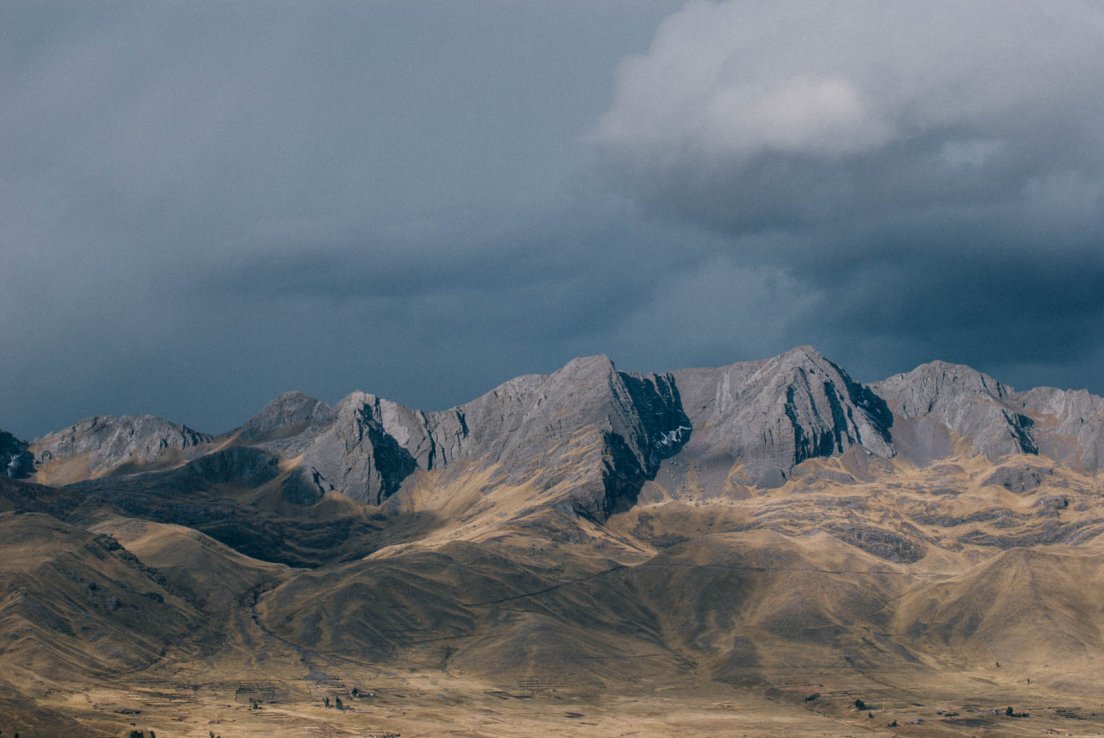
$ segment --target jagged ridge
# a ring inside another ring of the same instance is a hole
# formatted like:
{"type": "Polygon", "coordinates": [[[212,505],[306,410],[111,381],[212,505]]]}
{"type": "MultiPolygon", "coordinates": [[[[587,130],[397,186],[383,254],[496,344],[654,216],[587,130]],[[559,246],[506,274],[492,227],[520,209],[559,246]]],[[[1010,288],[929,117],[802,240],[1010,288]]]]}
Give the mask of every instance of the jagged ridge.
{"type": "MultiPolygon", "coordinates": [[[[857,453],[876,459],[902,458],[919,466],[958,453],[981,455],[993,461],[1015,454],[1042,454],[1078,470],[1096,471],[1104,460],[1104,400],[1087,393],[1043,388],[1020,393],[971,368],[936,361],[865,387],[811,347],[802,346],[773,358],[710,369],[688,369],[666,374],[620,372],[607,356],[577,358],[552,374],[520,376],[463,405],[427,413],[361,391],[332,406],[297,392],[280,395],[240,428],[216,438],[151,416],[87,419],[30,445],[40,466],[39,481],[62,481],[176,466],[227,446],[252,446],[296,465],[298,471],[283,483],[286,500],[311,505],[333,490],[375,506],[394,496],[412,474],[472,464],[495,468],[497,481],[563,492],[562,499],[578,512],[600,519],[632,501],[645,481],[654,477],[665,458],[677,455],[718,473],[704,482],[720,491],[730,482],[770,487],[784,483],[805,460],[857,453]]],[[[8,464],[26,471],[26,457],[7,454],[8,464]]]]}

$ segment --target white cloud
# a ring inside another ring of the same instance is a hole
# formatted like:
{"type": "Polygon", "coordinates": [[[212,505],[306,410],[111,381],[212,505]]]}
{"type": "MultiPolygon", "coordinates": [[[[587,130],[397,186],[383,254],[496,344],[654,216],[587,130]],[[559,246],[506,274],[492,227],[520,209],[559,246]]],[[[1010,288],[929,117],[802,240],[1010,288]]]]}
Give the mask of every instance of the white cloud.
{"type": "Polygon", "coordinates": [[[944,147],[943,162],[948,168],[983,164],[1005,144],[1026,145],[1055,114],[1077,121],[1099,116],[1102,108],[1096,88],[1104,61],[1104,6],[1071,0],[904,3],[873,1],[799,3],[732,0],[723,3],[691,2],[662,23],[647,54],[625,58],[617,73],[614,100],[589,137],[631,171],[649,175],[692,167],[718,180],[757,157],[792,156],[829,160],[866,156],[935,136],[957,139],[944,147]]]}

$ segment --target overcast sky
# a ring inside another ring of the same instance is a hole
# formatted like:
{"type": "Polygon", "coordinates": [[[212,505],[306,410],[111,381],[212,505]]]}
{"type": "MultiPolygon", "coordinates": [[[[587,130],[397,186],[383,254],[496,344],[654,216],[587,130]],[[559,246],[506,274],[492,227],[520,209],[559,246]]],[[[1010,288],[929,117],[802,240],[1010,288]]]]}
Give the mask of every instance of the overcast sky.
{"type": "Polygon", "coordinates": [[[1104,390],[1104,7],[1097,2],[676,2],[669,0],[411,0],[346,2],[54,2],[0,3],[0,427],[29,438],[93,414],[154,413],[212,433],[238,425],[279,392],[297,388],[331,402],[359,388],[428,410],[466,401],[515,374],[552,370],[578,354],[607,353],[624,369],[659,370],[760,358],[809,342],[864,381],[938,358],[970,364],[1018,387],[1044,384],[1104,390]]]}

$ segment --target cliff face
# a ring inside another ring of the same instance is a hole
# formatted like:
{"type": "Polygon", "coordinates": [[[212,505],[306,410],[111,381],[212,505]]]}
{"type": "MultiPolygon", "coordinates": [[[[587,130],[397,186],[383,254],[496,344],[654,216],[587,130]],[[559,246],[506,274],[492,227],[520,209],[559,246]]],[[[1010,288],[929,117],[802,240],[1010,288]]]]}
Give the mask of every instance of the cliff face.
{"type": "Polygon", "coordinates": [[[956,444],[966,444],[969,450],[993,461],[1009,454],[1035,454],[1038,450],[1032,431],[1034,421],[1015,404],[1012,391],[991,377],[966,367],[937,361],[923,365],[908,373],[896,375],[873,386],[873,390],[885,398],[900,422],[902,434],[914,441],[910,450],[915,459],[922,462],[949,453],[956,444]]]}
{"type": "Polygon", "coordinates": [[[30,476],[34,470],[34,462],[33,455],[29,452],[27,443],[4,431],[0,431],[0,476],[18,479],[30,476]]]}
{"type": "Polygon", "coordinates": [[[575,360],[551,375],[519,377],[460,407],[426,414],[371,395],[356,392],[337,405],[335,421],[314,439],[305,452],[303,464],[321,476],[323,485],[376,505],[395,493],[405,478],[418,469],[429,471],[464,460],[499,467],[506,481],[531,482],[546,490],[561,484],[573,488],[568,501],[585,513],[602,518],[621,501],[632,497],[643,481],[653,475],[660,460],[677,450],[689,427],[671,376],[620,373],[607,357],[588,357],[575,360]]]}
{"type": "Polygon", "coordinates": [[[810,347],[800,347],[772,359],[736,364],[718,369],[687,370],[675,373],[675,380],[683,396],[695,437],[689,449],[706,458],[726,458],[742,466],[742,480],[755,485],[774,486],[783,483],[795,466],[808,459],[838,455],[855,446],[884,459],[894,456],[891,432],[893,418],[883,400],[810,347]]]}

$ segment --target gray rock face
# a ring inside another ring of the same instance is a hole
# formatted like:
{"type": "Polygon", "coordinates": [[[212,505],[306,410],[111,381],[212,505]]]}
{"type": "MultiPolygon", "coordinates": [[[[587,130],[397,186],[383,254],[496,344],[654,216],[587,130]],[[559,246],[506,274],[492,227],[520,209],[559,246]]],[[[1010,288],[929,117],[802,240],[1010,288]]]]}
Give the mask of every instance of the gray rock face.
{"type": "Polygon", "coordinates": [[[736,364],[718,369],[693,369],[673,374],[695,434],[686,452],[700,458],[726,458],[743,465],[744,482],[772,487],[786,481],[795,465],[811,458],[839,455],[856,446],[885,459],[895,455],[890,436],[893,419],[882,400],[810,347],[804,346],[768,360],[736,364]]]}
{"type": "Polygon", "coordinates": [[[530,376],[508,383],[459,409],[471,430],[470,441],[461,453],[469,458],[485,458],[494,462],[519,464],[519,477],[538,473],[554,485],[557,474],[546,461],[574,448],[598,445],[607,453],[615,446],[631,456],[631,463],[645,474],[653,470],[659,459],[681,444],[677,438],[689,428],[671,375],[646,375],[618,372],[607,356],[577,358],[549,376],[530,376]]]}
{"type": "Polygon", "coordinates": [[[469,457],[489,459],[508,469],[515,480],[529,479],[548,489],[560,485],[571,488],[570,503],[578,510],[600,519],[634,499],[644,481],[654,475],[661,460],[677,452],[689,434],[690,424],[684,413],[672,375],[647,375],[619,372],[606,356],[578,358],[548,377],[528,380],[523,387],[514,387],[506,394],[493,392],[461,408],[473,431],[473,444],[466,452],[469,457]]]}
{"type": "Polygon", "coordinates": [[[201,455],[202,446],[211,442],[213,437],[153,416],[144,415],[113,417],[99,416],[82,420],[67,429],[36,439],[32,445],[35,452],[35,462],[39,465],[68,460],[79,460],[89,477],[110,472],[139,470],[145,467],[156,467],[159,463],[201,455]]]}
{"type": "Polygon", "coordinates": [[[969,449],[994,461],[1012,454],[1041,454],[1081,471],[1093,472],[1104,467],[1104,400],[1083,390],[1068,391],[1041,387],[1020,393],[971,368],[936,361],[872,385],[873,390],[885,397],[896,417],[895,442],[904,455],[922,464],[935,457],[949,455],[956,444],[966,444],[969,449]]]}
{"type": "Polygon", "coordinates": [[[369,504],[378,504],[397,491],[402,481],[418,467],[414,457],[385,427],[385,415],[393,430],[401,434],[405,427],[397,418],[415,412],[365,393],[354,393],[343,400],[335,407],[335,420],[306,447],[302,467],[309,470],[310,478],[321,490],[336,489],[369,504]]]}
{"type": "Polygon", "coordinates": [[[933,456],[948,455],[958,441],[967,443],[972,451],[994,461],[1009,454],[1034,454],[1039,452],[1034,436],[1034,422],[1015,401],[1013,391],[987,375],[965,366],[936,361],[872,385],[872,389],[885,398],[903,431],[912,435],[914,453],[907,456],[924,463],[933,456]]]}
{"type": "MultiPolygon", "coordinates": [[[[885,460],[899,455],[921,466],[961,453],[983,455],[994,461],[1021,454],[1043,454],[1060,463],[1095,472],[1104,462],[1104,400],[1086,393],[1041,388],[1022,394],[971,368],[936,361],[866,387],[813,349],[804,345],[773,358],[712,369],[688,369],[664,375],[620,372],[606,356],[577,358],[552,374],[520,376],[461,406],[434,412],[419,411],[364,392],[352,393],[333,407],[297,392],[279,396],[239,429],[216,439],[154,417],[92,418],[36,441],[31,448],[41,466],[69,460],[87,478],[113,472],[178,467],[216,449],[252,448],[263,456],[221,456],[191,467],[216,476],[254,464],[258,474],[234,473],[235,484],[282,474],[284,499],[307,506],[332,490],[376,506],[396,494],[415,471],[492,469],[492,483],[528,484],[551,495],[541,498],[599,519],[634,501],[645,481],[657,475],[665,458],[680,457],[663,467],[672,484],[681,484],[693,466],[696,484],[708,495],[731,483],[773,487],[793,478],[795,467],[810,459],[843,456],[849,475],[887,467],[885,460]],[[298,466],[288,477],[287,463],[298,466]]],[[[991,483],[1026,491],[1033,479],[994,477],[991,483]]],[[[20,451],[16,448],[0,458],[10,466],[20,451]]]]}
{"type": "Polygon", "coordinates": [[[249,444],[272,443],[318,432],[334,419],[333,409],[325,403],[299,392],[287,392],[268,403],[259,413],[244,424],[237,432],[237,438],[240,442],[249,444]]]}
{"type": "Polygon", "coordinates": [[[1037,388],[1015,395],[1014,404],[1034,419],[1033,434],[1036,439],[1039,452],[1057,461],[1083,471],[1095,471],[1104,468],[1104,398],[1093,395],[1084,390],[1067,391],[1051,388],[1037,388]]]}
{"type": "Polygon", "coordinates": [[[29,452],[27,443],[4,431],[0,431],[0,476],[18,479],[25,478],[34,473],[34,456],[29,452]]]}
{"type": "Polygon", "coordinates": [[[306,448],[303,464],[325,489],[334,489],[376,505],[395,493],[405,478],[418,469],[430,470],[463,460],[499,465],[507,481],[532,481],[547,489],[566,482],[572,489],[571,503],[595,517],[603,517],[653,473],[661,459],[677,450],[689,429],[671,375],[643,375],[618,372],[608,357],[588,357],[572,361],[554,374],[521,376],[460,407],[428,414],[364,393],[354,393],[337,404],[334,422],[306,448]]]}

